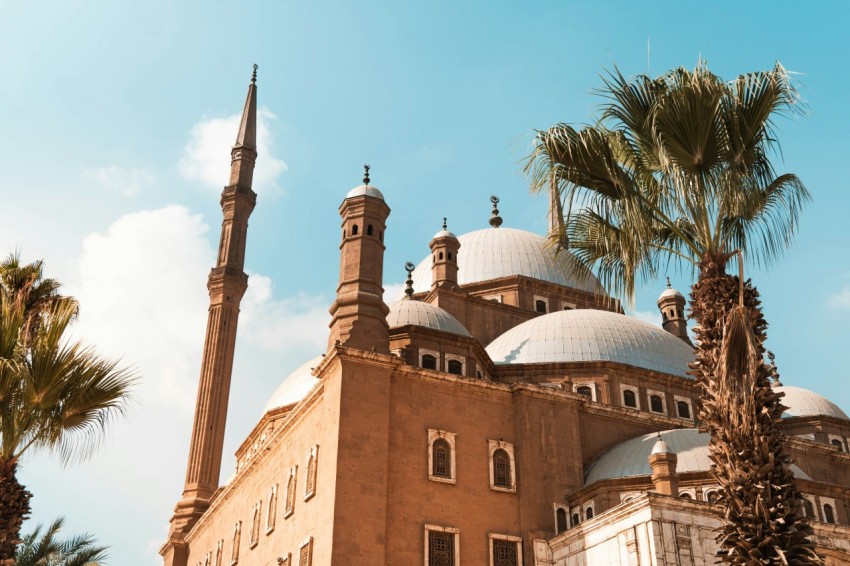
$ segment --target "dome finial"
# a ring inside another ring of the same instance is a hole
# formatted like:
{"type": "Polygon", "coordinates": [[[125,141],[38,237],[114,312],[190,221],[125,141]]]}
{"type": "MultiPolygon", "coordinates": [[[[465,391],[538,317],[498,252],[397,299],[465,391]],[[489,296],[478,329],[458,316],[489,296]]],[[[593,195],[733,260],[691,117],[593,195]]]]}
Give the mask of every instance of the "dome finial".
{"type": "Polygon", "coordinates": [[[414,293],[412,276],[415,266],[412,262],[408,261],[405,265],[405,269],[407,272],[407,279],[405,282],[406,287],[404,291],[405,295],[404,299],[411,299],[414,293]]]}
{"type": "Polygon", "coordinates": [[[251,81],[252,84],[256,84],[258,65],[254,63],[251,81]]]}
{"type": "Polygon", "coordinates": [[[364,185],[369,185],[370,179],[369,175],[370,167],[368,164],[364,164],[364,176],[363,181],[364,185]]]}
{"type": "Polygon", "coordinates": [[[447,218],[445,217],[443,217],[442,229],[445,230],[447,230],[447,218]]]}
{"type": "Polygon", "coordinates": [[[490,225],[495,228],[497,228],[502,224],[503,220],[499,215],[499,211],[497,206],[499,202],[499,198],[495,195],[491,195],[490,200],[493,205],[493,207],[489,221],[490,225]]]}
{"type": "Polygon", "coordinates": [[[669,276],[667,276],[666,279],[666,285],[668,289],[672,289],[671,281],[670,280],[669,276]]]}

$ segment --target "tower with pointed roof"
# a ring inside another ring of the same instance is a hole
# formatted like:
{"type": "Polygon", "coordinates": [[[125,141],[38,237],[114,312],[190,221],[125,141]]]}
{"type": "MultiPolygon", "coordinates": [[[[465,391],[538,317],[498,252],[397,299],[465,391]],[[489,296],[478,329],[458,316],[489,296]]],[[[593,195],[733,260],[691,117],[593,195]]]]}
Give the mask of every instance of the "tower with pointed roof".
{"type": "Polygon", "coordinates": [[[458,254],[460,247],[460,243],[456,236],[447,229],[446,217],[444,218],[442,228],[432,239],[429,245],[432,253],[432,289],[437,287],[451,289],[458,288],[458,254]]]}
{"type": "Polygon", "coordinates": [[[237,137],[231,152],[231,170],[229,183],[223,190],[220,202],[223,214],[219,248],[216,265],[210,272],[207,285],[210,299],[206,334],[183,496],[176,505],[165,550],[166,565],[179,566],[185,564],[184,537],[208,507],[213,494],[218,488],[240,303],[248,285],[248,276],[244,272],[244,265],[248,220],[256,204],[256,195],[252,188],[253,172],[257,155],[257,106],[256,65],[254,65],[237,137]]]}
{"type": "Polygon", "coordinates": [[[673,288],[668,277],[667,280],[667,288],[659,297],[657,304],[662,315],[662,327],[668,332],[676,336],[688,344],[692,345],[687,333],[687,322],[684,311],[686,302],[685,297],[677,290],[673,288]]]}

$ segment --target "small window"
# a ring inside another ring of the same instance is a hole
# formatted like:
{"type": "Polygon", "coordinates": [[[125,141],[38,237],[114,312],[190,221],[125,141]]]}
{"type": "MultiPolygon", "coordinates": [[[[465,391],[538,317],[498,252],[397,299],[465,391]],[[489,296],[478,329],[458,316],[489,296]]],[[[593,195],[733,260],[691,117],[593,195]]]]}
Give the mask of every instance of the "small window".
{"type": "Polygon", "coordinates": [[[690,407],[688,403],[684,401],[678,401],[677,406],[678,416],[681,418],[690,419],[690,407]]]}
{"type": "Polygon", "coordinates": [[[519,542],[515,540],[507,540],[500,538],[491,538],[492,545],[491,550],[492,555],[491,566],[517,566],[519,563],[519,542]]]}
{"type": "Polygon", "coordinates": [[[507,488],[511,487],[510,459],[506,451],[502,449],[497,449],[493,456],[494,485],[498,487],[503,487],[507,488]]]}
{"type": "Polygon", "coordinates": [[[438,254],[438,258],[439,260],[443,260],[444,256],[443,252],[439,252],[438,254]]]}
{"type": "Polygon", "coordinates": [[[463,375],[463,362],[453,359],[448,361],[447,366],[448,373],[458,375],[463,375]]]}
{"type": "Polygon", "coordinates": [[[452,259],[452,252],[448,251],[450,252],[447,252],[447,257],[450,262],[452,259]]]}
{"type": "Polygon", "coordinates": [[[383,242],[383,231],[379,231],[379,241],[382,242],[383,242]]]}
{"type": "Polygon", "coordinates": [[[585,509],[585,516],[587,520],[592,519],[594,515],[594,512],[593,507],[589,506],[585,509]]]}
{"type": "Polygon", "coordinates": [[[231,564],[235,564],[238,562],[239,554],[239,550],[241,535],[241,521],[237,521],[235,525],[232,540],[231,564]]]}
{"type": "Polygon", "coordinates": [[[535,311],[539,313],[546,313],[547,311],[547,306],[546,301],[542,300],[543,299],[539,299],[535,301],[535,311]]]}
{"type": "Polygon", "coordinates": [[[680,498],[685,499],[693,499],[690,493],[684,492],[680,494],[680,498]]]}
{"type": "Polygon", "coordinates": [[[314,445],[311,449],[310,453],[308,457],[306,472],[306,482],[304,498],[305,501],[310,499],[316,492],[317,463],[318,449],[318,445],[314,445]]]}
{"type": "Polygon", "coordinates": [[[354,224],[352,228],[352,235],[355,236],[358,234],[358,225],[354,224]]]}
{"type": "Polygon", "coordinates": [[[590,399],[594,398],[593,397],[593,392],[591,386],[584,385],[576,388],[575,392],[590,399]]]}
{"type": "Polygon", "coordinates": [[[438,439],[433,444],[433,460],[432,475],[436,477],[447,478],[451,478],[451,449],[448,443],[445,439],[438,439]]]}
{"type": "Polygon", "coordinates": [[[422,368],[436,370],[437,368],[437,359],[434,355],[426,354],[422,356],[422,368]]]}
{"type": "Polygon", "coordinates": [[[579,515],[576,511],[575,513],[573,513],[571,518],[572,520],[572,524],[571,522],[572,527],[578,526],[580,523],[580,517],[579,515]]]}
{"type": "Polygon", "coordinates": [[[623,400],[624,406],[628,407],[637,408],[637,400],[635,392],[632,390],[623,390],[623,400]]]}
{"type": "Polygon", "coordinates": [[[706,500],[710,503],[716,503],[718,500],[718,492],[716,491],[708,491],[705,496],[706,500]]]}
{"type": "Polygon", "coordinates": [[[833,439],[830,441],[832,446],[836,447],[839,451],[843,452],[843,447],[842,442],[838,439],[833,439]]]}
{"type": "Polygon", "coordinates": [[[664,413],[663,404],[663,398],[659,395],[650,395],[650,407],[652,412],[660,413],[664,413]]]}
{"type": "Polygon", "coordinates": [[[824,519],[826,523],[835,524],[835,516],[833,507],[829,504],[824,504],[823,509],[824,519]]]}
{"type": "Polygon", "coordinates": [[[556,512],[556,528],[558,534],[567,530],[567,514],[566,510],[562,508],[558,508],[556,512]]]}
{"type": "Polygon", "coordinates": [[[426,524],[426,550],[427,554],[425,563],[429,566],[456,566],[456,561],[457,533],[456,529],[445,529],[437,527],[430,527],[426,524]]]}
{"type": "Polygon", "coordinates": [[[343,233],[343,239],[345,239],[347,235],[347,232],[344,228],[343,233]]]}
{"type": "Polygon", "coordinates": [[[289,477],[287,483],[287,488],[286,501],[284,513],[285,518],[293,514],[294,510],[296,491],[297,470],[297,466],[294,466],[290,471],[289,477]]]}
{"type": "Polygon", "coordinates": [[[480,371],[476,370],[476,378],[478,379],[482,379],[482,375],[480,371]]]}
{"type": "Polygon", "coordinates": [[[372,236],[373,234],[373,228],[371,224],[367,226],[367,235],[372,236]]]}
{"type": "Polygon", "coordinates": [[[803,499],[803,508],[804,516],[811,519],[816,519],[816,517],[814,505],[811,500],[807,499],[803,499]]]}
{"type": "Polygon", "coordinates": [[[222,566],[222,562],[223,550],[224,540],[220,539],[217,544],[215,554],[214,562],[214,566],[222,566]]]}
{"type": "Polygon", "coordinates": [[[254,505],[252,519],[249,540],[250,538],[249,548],[253,548],[257,546],[259,538],[260,523],[261,517],[262,501],[260,500],[254,505]]]}
{"type": "Polygon", "coordinates": [[[269,490],[269,502],[267,510],[266,523],[266,535],[274,531],[276,514],[277,496],[277,483],[269,490]]]}
{"type": "Polygon", "coordinates": [[[313,538],[309,537],[306,541],[303,542],[299,549],[299,566],[312,566],[312,554],[313,538]]]}

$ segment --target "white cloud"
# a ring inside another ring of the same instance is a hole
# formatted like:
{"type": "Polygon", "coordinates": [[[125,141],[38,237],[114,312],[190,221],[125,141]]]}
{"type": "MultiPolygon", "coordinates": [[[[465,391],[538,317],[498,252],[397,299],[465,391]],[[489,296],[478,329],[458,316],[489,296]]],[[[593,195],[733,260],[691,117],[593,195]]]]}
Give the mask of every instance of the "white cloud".
{"type": "Polygon", "coordinates": [[[111,190],[118,192],[128,197],[132,197],[138,194],[147,186],[155,180],[155,176],[146,169],[134,168],[128,169],[112,165],[83,171],[83,178],[94,181],[100,185],[111,190]]]}
{"type": "Polygon", "coordinates": [[[649,323],[661,327],[661,316],[659,311],[636,311],[634,314],[635,318],[649,323]]]}
{"type": "Polygon", "coordinates": [[[384,293],[383,298],[384,302],[388,304],[398,300],[404,296],[405,283],[390,283],[384,285],[384,293]]]}
{"type": "Polygon", "coordinates": [[[838,292],[829,296],[828,301],[829,307],[838,308],[850,309],[850,286],[847,286],[838,292]]]}
{"type": "MultiPolygon", "coordinates": [[[[204,118],[192,127],[188,141],[178,165],[181,173],[186,178],[199,181],[206,186],[217,191],[227,184],[230,172],[230,162],[228,158],[239,128],[241,115],[237,114],[224,118],[204,118]]],[[[269,126],[276,117],[268,108],[263,107],[258,110],[257,121],[257,134],[258,156],[254,173],[254,191],[273,192],[278,189],[276,181],[280,174],[287,169],[286,163],[274,154],[273,135],[269,126]]]]}

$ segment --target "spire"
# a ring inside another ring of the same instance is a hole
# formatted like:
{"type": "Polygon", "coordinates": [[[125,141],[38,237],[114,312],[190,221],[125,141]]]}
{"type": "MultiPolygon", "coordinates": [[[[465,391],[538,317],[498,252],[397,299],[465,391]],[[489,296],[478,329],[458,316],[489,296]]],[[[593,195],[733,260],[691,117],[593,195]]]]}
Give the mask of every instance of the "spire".
{"type": "Polygon", "coordinates": [[[407,279],[405,282],[405,289],[404,291],[405,295],[404,299],[411,299],[414,292],[412,276],[413,271],[415,270],[415,266],[412,262],[408,261],[405,265],[405,269],[407,272],[407,279]]]}
{"type": "Polygon", "coordinates": [[[256,126],[257,104],[257,91],[256,82],[258,65],[254,64],[251,82],[249,86],[245,104],[243,111],[239,130],[234,147],[248,147],[256,149],[257,130],[256,126]]]}
{"type": "Polygon", "coordinates": [[[369,170],[370,172],[370,165],[366,164],[364,164],[364,171],[363,184],[368,186],[370,181],[369,170]]]}
{"type": "Polygon", "coordinates": [[[502,224],[503,220],[499,215],[499,211],[497,206],[500,201],[498,197],[494,195],[490,196],[490,200],[493,205],[491,216],[489,222],[492,227],[497,228],[502,224]]]}

